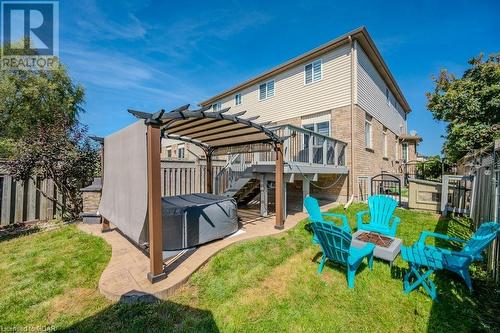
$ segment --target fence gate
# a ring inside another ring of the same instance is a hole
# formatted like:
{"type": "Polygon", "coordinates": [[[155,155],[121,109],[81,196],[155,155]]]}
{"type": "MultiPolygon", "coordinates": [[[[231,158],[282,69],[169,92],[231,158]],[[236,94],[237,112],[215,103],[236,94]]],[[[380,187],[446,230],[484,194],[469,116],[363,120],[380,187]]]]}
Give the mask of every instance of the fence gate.
{"type": "Polygon", "coordinates": [[[447,212],[452,212],[462,214],[469,214],[470,212],[472,197],[472,191],[474,176],[448,175],[444,175],[442,183],[441,202],[441,212],[446,215],[447,212]]]}
{"type": "Polygon", "coordinates": [[[390,196],[394,198],[401,206],[401,179],[394,175],[386,173],[382,173],[371,178],[371,195],[377,194],[381,194],[390,196]]]}

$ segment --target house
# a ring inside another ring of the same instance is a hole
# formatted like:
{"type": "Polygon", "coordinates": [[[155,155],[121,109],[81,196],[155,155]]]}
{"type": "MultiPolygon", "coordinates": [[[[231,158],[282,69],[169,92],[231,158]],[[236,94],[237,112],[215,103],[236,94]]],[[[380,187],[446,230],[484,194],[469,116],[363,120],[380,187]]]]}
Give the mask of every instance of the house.
{"type": "MultiPolygon", "coordinates": [[[[259,122],[271,122],[266,126],[281,125],[293,126],[284,131],[299,133],[299,128],[307,131],[289,147],[290,153],[299,157],[290,162],[305,162],[299,158],[310,144],[314,146],[309,164],[316,162],[316,156],[322,145],[327,145],[326,138],[331,138],[345,145],[341,153],[344,170],[327,164],[328,147],[324,149],[323,168],[305,170],[302,163],[288,179],[287,192],[291,195],[309,192],[331,200],[345,201],[352,196],[361,200],[367,192],[369,178],[384,172],[400,175],[403,161],[415,160],[417,146],[421,139],[414,133],[408,134],[407,116],[411,109],[402,92],[366,29],[361,27],[222,92],[201,102],[200,107],[211,107],[214,112],[230,107],[229,113],[236,114],[246,111],[243,117],[250,118],[259,117],[259,122]],[[313,133],[317,133],[317,137],[312,139],[313,133]],[[297,145],[301,147],[291,149],[297,145]]],[[[189,144],[173,145],[163,149],[178,149],[189,144]]],[[[252,161],[245,157],[245,163],[260,165],[262,161],[252,161]]],[[[254,175],[259,171],[253,168],[254,175]]]]}

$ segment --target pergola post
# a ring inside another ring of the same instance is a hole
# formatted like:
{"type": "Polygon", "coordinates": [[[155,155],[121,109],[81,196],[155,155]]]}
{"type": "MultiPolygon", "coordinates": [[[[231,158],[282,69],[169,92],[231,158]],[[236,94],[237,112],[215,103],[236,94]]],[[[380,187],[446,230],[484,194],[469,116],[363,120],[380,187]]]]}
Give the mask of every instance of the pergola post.
{"type": "Polygon", "coordinates": [[[283,175],[284,171],[283,146],[283,142],[277,142],[275,145],[276,156],[275,177],[275,211],[276,216],[275,229],[284,229],[284,220],[283,218],[284,214],[283,209],[285,206],[284,199],[284,188],[283,175]]]}
{"type": "Polygon", "coordinates": [[[212,165],[212,152],[210,151],[206,151],[206,192],[212,194],[213,192],[213,184],[212,165]]]}
{"type": "Polygon", "coordinates": [[[150,271],[147,275],[148,279],[152,284],[166,277],[166,275],[163,270],[163,226],[161,200],[161,160],[160,156],[161,148],[161,133],[160,126],[155,124],[147,124],[147,171],[148,193],[148,208],[149,246],[150,271]]]}

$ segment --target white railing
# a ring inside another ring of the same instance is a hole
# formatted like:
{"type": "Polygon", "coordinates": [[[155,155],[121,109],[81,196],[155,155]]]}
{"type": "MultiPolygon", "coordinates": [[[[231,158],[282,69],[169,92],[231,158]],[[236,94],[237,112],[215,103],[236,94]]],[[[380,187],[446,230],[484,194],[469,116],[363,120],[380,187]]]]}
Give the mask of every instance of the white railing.
{"type": "MultiPolygon", "coordinates": [[[[280,125],[268,128],[280,136],[286,138],[284,142],[284,163],[290,164],[331,167],[345,166],[345,152],[347,144],[342,141],[305,129],[291,125],[280,125]]],[[[228,158],[228,162],[224,168],[216,175],[216,181],[215,186],[217,193],[224,193],[245,171],[249,167],[253,165],[266,164],[274,164],[276,159],[275,152],[271,148],[267,151],[251,153],[232,154],[228,158]]]]}

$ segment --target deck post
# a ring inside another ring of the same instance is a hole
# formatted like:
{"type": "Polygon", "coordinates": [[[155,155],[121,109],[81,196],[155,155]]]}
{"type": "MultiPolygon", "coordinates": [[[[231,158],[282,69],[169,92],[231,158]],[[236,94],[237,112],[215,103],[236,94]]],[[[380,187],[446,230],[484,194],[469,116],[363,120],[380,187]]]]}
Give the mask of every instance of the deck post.
{"type": "Polygon", "coordinates": [[[310,181],[304,174],[303,179],[302,185],[303,195],[303,212],[306,212],[305,203],[305,199],[310,193],[310,181]]]}
{"type": "Polygon", "coordinates": [[[155,124],[147,124],[147,170],[148,192],[148,208],[149,246],[150,271],[147,275],[148,280],[152,283],[154,283],[165,278],[166,275],[163,269],[163,225],[161,201],[161,160],[160,156],[161,142],[161,131],[159,126],[155,124]]]}
{"type": "Polygon", "coordinates": [[[275,212],[276,216],[275,229],[283,229],[284,227],[283,211],[284,205],[284,188],[283,175],[284,171],[283,150],[283,143],[279,142],[275,145],[276,156],[275,177],[275,212]]]}
{"type": "Polygon", "coordinates": [[[213,184],[212,165],[212,152],[208,151],[206,153],[206,192],[211,194],[212,192],[213,194],[213,184]]]}
{"type": "Polygon", "coordinates": [[[261,173],[260,178],[260,214],[263,218],[264,217],[268,216],[268,189],[266,175],[261,173]]]}

